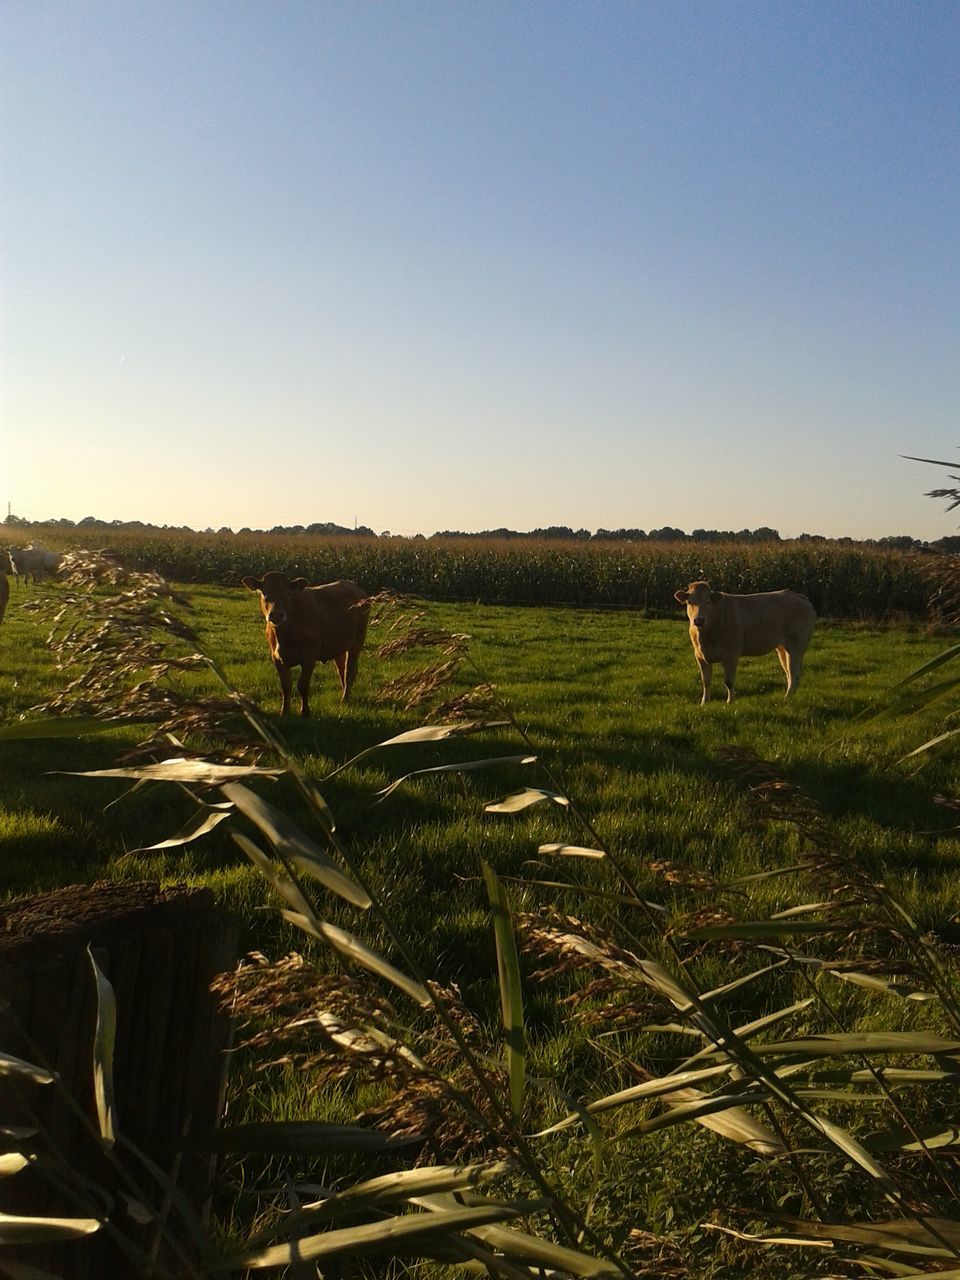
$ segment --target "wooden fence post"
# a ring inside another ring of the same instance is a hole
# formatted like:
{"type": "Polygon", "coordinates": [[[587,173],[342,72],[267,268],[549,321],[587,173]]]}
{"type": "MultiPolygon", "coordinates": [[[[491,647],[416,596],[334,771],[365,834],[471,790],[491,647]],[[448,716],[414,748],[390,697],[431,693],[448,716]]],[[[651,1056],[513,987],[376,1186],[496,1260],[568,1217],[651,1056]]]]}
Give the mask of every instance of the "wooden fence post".
{"type": "MultiPolygon", "coordinates": [[[[69,1169],[103,1188],[113,1203],[109,1218],[134,1248],[148,1256],[155,1247],[156,1228],[145,1222],[116,1163],[129,1172],[151,1209],[159,1211],[165,1199],[163,1188],[122,1141],[107,1160],[83,1118],[97,1127],[92,1071],[96,994],[88,947],[115,990],[117,1013],[114,1076],[118,1132],[168,1175],[175,1172],[177,1189],[199,1213],[210,1190],[210,1158],[180,1149],[183,1134],[213,1129],[219,1122],[229,1021],[208,989],[214,976],[236,965],[238,932],[233,921],[216,907],[210,890],[139,882],[68,886],[0,908],[0,1050],[55,1070],[63,1087],[26,1084],[0,1074],[0,1127],[38,1127],[37,1168],[53,1171],[54,1179],[32,1168],[0,1181],[0,1211],[35,1216],[85,1216],[89,1212],[58,1185],[57,1170],[69,1169]]],[[[146,1274],[110,1229],[66,1245],[15,1248],[10,1256],[53,1269],[71,1280],[121,1280],[146,1274]]],[[[175,1207],[170,1219],[174,1232],[183,1235],[175,1207]]],[[[162,1247],[158,1258],[171,1261],[162,1247]]]]}

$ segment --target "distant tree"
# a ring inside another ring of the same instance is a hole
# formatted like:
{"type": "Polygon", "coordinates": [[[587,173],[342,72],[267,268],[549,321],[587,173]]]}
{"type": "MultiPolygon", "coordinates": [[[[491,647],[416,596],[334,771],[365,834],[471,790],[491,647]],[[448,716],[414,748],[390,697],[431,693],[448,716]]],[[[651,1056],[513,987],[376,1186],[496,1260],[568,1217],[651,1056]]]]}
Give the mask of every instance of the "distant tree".
{"type": "Polygon", "coordinates": [[[898,550],[911,550],[919,545],[914,538],[908,535],[896,535],[892,536],[885,536],[877,540],[877,545],[883,548],[898,550]]]}
{"type": "Polygon", "coordinates": [[[537,538],[551,539],[562,540],[560,539],[570,540],[575,537],[573,530],[567,526],[552,526],[545,528],[539,528],[532,530],[530,536],[537,538]]]}

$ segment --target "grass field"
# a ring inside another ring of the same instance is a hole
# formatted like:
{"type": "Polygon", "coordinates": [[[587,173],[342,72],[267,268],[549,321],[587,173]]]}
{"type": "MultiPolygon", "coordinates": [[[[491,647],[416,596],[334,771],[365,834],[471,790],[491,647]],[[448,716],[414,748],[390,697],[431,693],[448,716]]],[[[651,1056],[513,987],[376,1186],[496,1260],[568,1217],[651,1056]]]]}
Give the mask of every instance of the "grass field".
{"type": "MultiPolygon", "coordinates": [[[[760,965],[751,945],[698,944],[685,935],[691,913],[709,911],[756,921],[812,900],[802,875],[723,886],[797,861],[800,840],[790,824],[759,825],[749,798],[718,754],[726,745],[745,747],[771,762],[822,809],[839,848],[888,888],[941,944],[960,943],[960,832],[932,795],[953,789],[956,768],[946,756],[917,771],[897,761],[942,725],[942,709],[852,733],[852,716],[945,646],[919,628],[823,624],[816,631],[799,694],[787,702],[775,654],[741,663],[738,703],[698,706],[699,679],[680,610],[676,622],[629,611],[426,605],[429,621],[473,638],[462,682],[491,681],[515,724],[459,740],[384,748],[321,785],[346,847],[429,976],[458,988],[492,1054],[499,1053],[497,964],[480,861],[500,875],[516,912],[557,911],[582,920],[635,953],[680,960],[685,978],[702,993],[760,965]],[[640,898],[656,904],[654,921],[627,902],[608,862],[537,854],[542,844],[599,844],[625,869],[640,898]],[[440,765],[530,753],[537,762],[412,778],[381,802],[376,793],[403,774],[440,765]],[[547,802],[515,814],[485,813],[484,806],[525,785],[563,793],[571,807],[547,802]]],[[[105,877],[207,883],[243,923],[243,945],[276,958],[293,948],[328,965],[327,956],[271,910],[270,890],[221,829],[199,842],[163,852],[132,852],[173,834],[191,814],[192,802],[176,787],[160,784],[126,795],[122,781],[70,777],[59,771],[109,768],[138,735],[130,728],[99,737],[0,743],[0,892],[7,896],[105,877]]],[[[639,1269],[659,1257],[660,1275],[796,1275],[797,1257],[762,1250],[700,1228],[705,1220],[742,1228],[777,1210],[800,1213],[803,1191],[793,1161],[764,1159],[696,1124],[625,1137],[649,1105],[612,1111],[601,1128],[609,1147],[598,1182],[590,1143],[578,1128],[542,1141],[543,1165],[590,1209],[594,1228],[639,1269]]],[[[565,1113],[555,1090],[588,1101],[668,1070],[696,1048],[677,1030],[643,1031],[643,1024],[672,1022],[654,1002],[606,996],[578,969],[540,983],[529,955],[523,961],[528,1074],[555,1083],[527,1090],[524,1131],[545,1127],[565,1113]]],[[[315,677],[314,720],[272,721],[301,767],[319,780],[365,749],[422,721],[376,697],[396,664],[375,656],[372,632],[353,703],[336,703],[332,668],[315,677]]],[[[201,650],[218,661],[238,688],[272,715],[280,695],[267,655],[255,597],[243,590],[206,585],[185,587],[201,650]]],[[[251,1059],[240,1057],[234,1075],[230,1119],[321,1117],[341,1122],[382,1101],[382,1088],[358,1076],[317,1094],[294,1064],[254,1076],[251,1059]]],[[[15,596],[0,634],[0,723],[8,723],[66,683],[43,644],[44,625],[15,596]]],[[[893,1000],[820,976],[821,1000],[785,1021],[788,1034],[857,1030],[940,1027],[935,1004],[893,1000]]],[[[809,995],[809,972],[795,963],[729,997],[725,1014],[738,1026],[809,995]]],[[[817,1163],[821,1209],[880,1213],[883,1200],[871,1180],[834,1155],[817,1163]]],[[[937,1190],[916,1157],[899,1157],[898,1176],[918,1203],[942,1213],[937,1190]]],[[[827,1112],[859,1132],[887,1127],[884,1101],[856,1107],[825,1101],[827,1112]]],[[[269,797],[305,826],[311,819],[293,788],[281,780],[269,797]]],[[[907,1099],[926,1119],[951,1110],[951,1090],[907,1099]]],[[[357,1170],[313,1162],[293,1171],[313,1183],[335,1180],[357,1170]]],[[[870,936],[846,939],[847,954],[877,959],[870,936]]],[[[391,940],[370,920],[366,941],[391,956],[391,940]]],[[[349,907],[333,903],[325,918],[357,929],[349,907]]],[[[277,1171],[245,1164],[242,1176],[254,1185],[277,1171]]],[[[810,1250],[803,1265],[812,1274],[833,1265],[810,1250]]],[[[795,945],[812,954],[819,944],[815,936],[795,945]]],[[[424,1264],[423,1274],[441,1275],[441,1264],[424,1264]]]]}

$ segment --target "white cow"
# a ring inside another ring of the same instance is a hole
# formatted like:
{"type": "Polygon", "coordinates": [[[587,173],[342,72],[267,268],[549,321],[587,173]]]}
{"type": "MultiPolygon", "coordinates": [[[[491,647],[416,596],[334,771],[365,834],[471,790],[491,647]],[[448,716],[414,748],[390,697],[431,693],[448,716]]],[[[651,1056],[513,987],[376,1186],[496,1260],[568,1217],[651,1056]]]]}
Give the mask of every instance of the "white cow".
{"type": "Polygon", "coordinates": [[[788,590],[749,594],[736,594],[713,591],[707,582],[698,581],[675,593],[675,598],[687,608],[690,638],[702,679],[702,705],[709,701],[713,662],[723,663],[728,702],[733,702],[736,671],[740,657],[760,655],[776,650],[787,681],[787,695],[792,694],[800,680],[804,655],[813,632],[817,614],[805,595],[788,590]]]}
{"type": "Polygon", "coordinates": [[[9,552],[10,561],[18,583],[32,579],[35,585],[41,581],[46,573],[53,573],[58,570],[62,558],[58,553],[47,551],[40,543],[32,542],[26,548],[14,549],[9,552]]]}

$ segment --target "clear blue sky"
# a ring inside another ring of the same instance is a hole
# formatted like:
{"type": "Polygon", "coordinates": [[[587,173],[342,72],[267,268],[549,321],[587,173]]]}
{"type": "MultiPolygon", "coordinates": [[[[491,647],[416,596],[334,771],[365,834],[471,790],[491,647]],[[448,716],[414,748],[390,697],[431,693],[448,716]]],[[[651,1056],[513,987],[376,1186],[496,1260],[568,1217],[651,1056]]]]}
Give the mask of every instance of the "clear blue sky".
{"type": "Polygon", "coordinates": [[[901,452],[960,460],[960,3],[922,2],[521,0],[173,2],[6,0],[0,11],[0,323],[3,505],[32,518],[91,515],[205,527],[333,522],[406,532],[497,527],[776,527],[784,534],[943,536],[960,520],[923,494],[947,474],[899,459],[901,452]]]}

